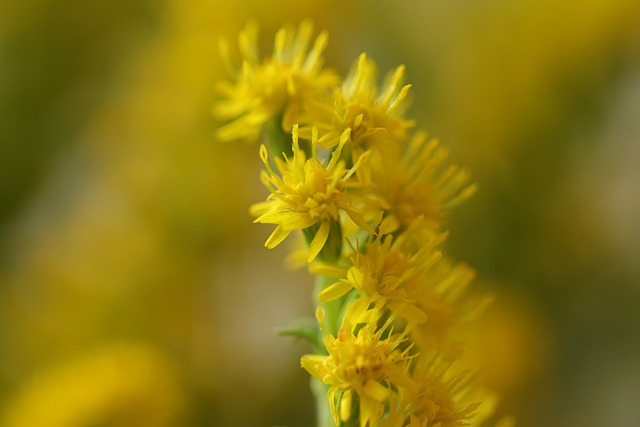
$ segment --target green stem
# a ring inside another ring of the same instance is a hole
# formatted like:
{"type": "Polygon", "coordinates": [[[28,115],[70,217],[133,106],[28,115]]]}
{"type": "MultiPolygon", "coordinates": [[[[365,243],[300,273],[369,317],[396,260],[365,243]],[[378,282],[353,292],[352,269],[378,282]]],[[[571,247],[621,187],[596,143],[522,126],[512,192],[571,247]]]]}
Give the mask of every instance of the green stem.
{"type": "MultiPolygon", "coordinates": [[[[316,306],[322,307],[324,314],[324,322],[327,333],[337,337],[341,325],[344,312],[344,307],[347,302],[349,294],[336,300],[327,302],[319,302],[317,296],[320,292],[333,283],[334,279],[328,278],[321,276],[317,276],[314,285],[314,302],[316,306]]],[[[317,419],[317,427],[335,427],[331,412],[327,393],[330,385],[325,384],[318,380],[312,378],[311,383],[311,389],[314,395],[316,401],[317,419]]],[[[316,347],[314,350],[316,354],[329,354],[323,344],[321,347],[316,347]]],[[[347,424],[340,425],[350,426],[351,419],[347,424]]]]}
{"type": "MultiPolygon", "coordinates": [[[[292,157],[292,137],[282,129],[281,115],[268,121],[263,125],[263,138],[270,154],[269,158],[272,168],[277,169],[274,158],[292,157]]],[[[314,303],[322,307],[325,314],[325,326],[328,333],[336,337],[340,326],[343,310],[344,298],[329,302],[322,303],[318,302],[317,295],[334,281],[325,277],[317,276],[314,287],[314,303]]],[[[317,427],[335,427],[327,393],[329,389],[329,385],[311,377],[311,389],[316,401],[317,419],[317,427]]],[[[331,227],[328,240],[319,255],[319,259],[326,262],[336,261],[340,256],[342,248],[342,231],[338,221],[331,221],[331,227]]],[[[302,231],[309,245],[318,229],[319,223],[302,231]]],[[[320,339],[314,346],[314,353],[325,355],[329,353],[320,339]]],[[[307,141],[299,141],[300,147],[309,157],[311,148],[307,141]]]]}
{"type": "Polygon", "coordinates": [[[312,377],[311,380],[311,390],[315,398],[316,404],[316,413],[317,427],[335,427],[328,400],[327,394],[329,386],[318,380],[312,377]]]}
{"type": "Polygon", "coordinates": [[[281,117],[275,117],[265,122],[262,129],[263,131],[263,137],[271,157],[276,157],[283,158],[283,154],[290,157],[292,153],[292,139],[291,134],[287,133],[282,129],[281,122],[281,117]]]}
{"type": "MultiPolygon", "coordinates": [[[[344,297],[333,301],[325,302],[319,302],[317,297],[319,293],[334,282],[334,279],[327,278],[322,276],[317,276],[314,285],[314,303],[319,306],[324,310],[325,315],[324,319],[325,327],[328,333],[334,336],[337,336],[341,322],[342,313],[342,309],[344,302],[344,297]]],[[[316,349],[318,354],[328,354],[324,346],[320,349],[316,349]]]]}
{"type": "MultiPolygon", "coordinates": [[[[264,123],[262,130],[263,139],[268,149],[270,155],[270,159],[277,158],[284,159],[285,156],[291,158],[293,153],[292,142],[293,144],[292,134],[283,130],[282,125],[282,115],[278,115],[264,123]]],[[[311,147],[310,142],[300,139],[299,144],[300,149],[305,152],[308,159],[311,155],[311,147]]],[[[273,162],[272,167],[276,167],[275,162],[273,162]]]]}

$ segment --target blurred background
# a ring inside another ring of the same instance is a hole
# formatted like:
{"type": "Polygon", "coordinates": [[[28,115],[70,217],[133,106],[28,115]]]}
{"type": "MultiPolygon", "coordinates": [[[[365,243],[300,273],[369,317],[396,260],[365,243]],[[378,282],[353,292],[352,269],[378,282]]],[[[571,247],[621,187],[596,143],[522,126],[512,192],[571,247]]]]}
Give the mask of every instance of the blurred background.
{"type": "Polygon", "coordinates": [[[449,253],[478,269],[477,291],[494,293],[498,298],[480,324],[469,351],[485,361],[484,380],[503,395],[498,415],[515,414],[521,426],[640,426],[640,167],[640,4],[637,0],[349,1],[273,1],[32,0],[0,3],[0,427],[312,426],[315,419],[307,375],[299,366],[299,357],[309,349],[304,344],[274,335],[274,328],[311,313],[311,278],[304,272],[289,272],[282,266],[287,249],[265,250],[262,244],[272,229],[251,223],[247,206],[261,199],[257,145],[223,144],[214,139],[215,122],[210,114],[217,80],[225,76],[216,49],[220,35],[233,40],[249,18],[261,23],[265,54],[271,50],[273,33],[279,26],[309,18],[331,34],[326,63],[344,74],[362,50],[379,62],[382,72],[405,63],[414,99],[409,115],[451,149],[453,160],[470,168],[481,190],[450,217],[449,253]]]}

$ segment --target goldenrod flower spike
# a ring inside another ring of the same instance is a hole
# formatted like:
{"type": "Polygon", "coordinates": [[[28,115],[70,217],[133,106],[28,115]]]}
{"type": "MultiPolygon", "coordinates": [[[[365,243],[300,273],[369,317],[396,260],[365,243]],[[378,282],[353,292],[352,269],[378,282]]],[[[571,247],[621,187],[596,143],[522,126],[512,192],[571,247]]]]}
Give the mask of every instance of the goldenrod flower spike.
{"type": "Polygon", "coordinates": [[[220,50],[233,79],[220,85],[225,98],[213,107],[218,116],[231,121],[217,133],[222,140],[264,137],[259,153],[264,166],[260,176],[270,195],[249,208],[256,222],[276,225],[264,246],[276,248],[293,232],[300,230],[306,241],[306,262],[315,276],[316,323],[302,323],[283,329],[282,333],[305,338],[313,344],[313,354],[302,356],[301,365],[313,378],[312,385],[318,408],[318,427],[438,427],[479,426],[493,410],[494,395],[483,390],[474,372],[462,364],[463,327],[474,321],[491,298],[469,298],[467,290],[476,273],[463,263],[454,263],[440,248],[449,233],[445,229],[448,212],[477,191],[467,171],[449,163],[447,150],[424,133],[408,134],[415,121],[403,117],[410,85],[404,83],[405,66],[398,66],[379,86],[375,62],[362,53],[343,82],[324,67],[322,55],[327,41],[326,32],[318,36],[310,49],[313,29],[306,21],[295,31],[285,27],[276,34],[272,55],[262,61],[257,49],[257,27],[249,25],[239,38],[243,66],[236,72],[229,58],[229,45],[221,41],[220,50]]]}

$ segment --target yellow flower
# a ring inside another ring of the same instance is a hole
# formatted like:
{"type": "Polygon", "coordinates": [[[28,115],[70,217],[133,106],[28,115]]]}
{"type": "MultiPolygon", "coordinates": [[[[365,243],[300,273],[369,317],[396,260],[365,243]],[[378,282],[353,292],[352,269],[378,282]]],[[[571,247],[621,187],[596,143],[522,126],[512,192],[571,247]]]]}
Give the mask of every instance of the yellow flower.
{"type": "Polygon", "coordinates": [[[427,284],[416,293],[417,307],[426,313],[428,320],[422,324],[416,324],[411,330],[411,338],[421,348],[459,348],[462,329],[480,315],[493,300],[493,296],[474,296],[469,294],[468,289],[475,277],[475,271],[463,263],[453,263],[448,257],[444,257],[423,271],[422,281],[427,284]]]}
{"type": "MultiPolygon", "coordinates": [[[[280,174],[276,173],[270,166],[266,147],[262,144],[260,154],[265,166],[262,176],[263,182],[271,192],[267,201],[255,204],[251,207],[251,213],[258,217],[254,222],[277,224],[277,227],[265,243],[265,247],[272,248],[279,244],[294,230],[310,230],[315,234],[309,246],[308,262],[313,261],[323,248],[332,229],[336,229],[339,219],[339,211],[343,211],[363,229],[373,231],[364,218],[363,204],[371,203],[355,192],[349,191],[350,185],[349,179],[367,158],[366,154],[361,157],[359,162],[348,169],[340,158],[342,148],[349,138],[349,131],[345,131],[338,147],[333,152],[328,162],[324,162],[319,156],[317,149],[317,132],[313,131],[311,156],[308,160],[305,153],[300,147],[297,124],[292,130],[293,148],[292,158],[275,158],[275,162],[280,174]]],[[[342,237],[337,237],[341,244],[342,237]]]]}
{"type": "Polygon", "coordinates": [[[186,396],[177,379],[175,366],[155,349],[144,344],[128,343],[115,343],[38,372],[33,378],[25,382],[15,395],[3,402],[0,418],[0,425],[15,427],[79,427],[97,425],[160,427],[179,424],[185,413],[186,396]]]}
{"type": "Polygon", "coordinates": [[[463,263],[454,264],[435,249],[447,237],[445,232],[432,238],[417,251],[413,251],[414,244],[409,232],[395,238],[391,236],[379,237],[367,243],[362,252],[354,248],[350,264],[347,268],[329,263],[317,263],[309,267],[312,273],[339,279],[320,292],[317,299],[321,302],[333,301],[353,290],[357,291],[354,304],[361,304],[366,307],[372,306],[403,320],[412,340],[421,348],[440,348],[457,346],[460,328],[476,318],[492,301],[491,297],[469,297],[467,290],[475,276],[475,272],[463,263]]]}
{"type": "Polygon", "coordinates": [[[372,158],[358,175],[367,176],[366,180],[377,183],[372,188],[381,200],[387,217],[391,217],[398,225],[401,231],[411,230],[415,238],[424,241],[429,239],[440,230],[447,213],[458,204],[471,196],[477,189],[476,184],[469,184],[469,173],[455,165],[447,165],[448,151],[441,147],[437,139],[428,140],[425,133],[419,132],[407,144],[401,158],[390,155],[372,158]]]}
{"type": "MultiPolygon", "coordinates": [[[[447,235],[443,234],[433,239],[416,253],[407,252],[403,247],[406,239],[397,239],[394,243],[392,236],[388,235],[383,239],[377,238],[367,243],[363,253],[357,250],[352,257],[352,265],[346,271],[345,277],[329,286],[319,293],[318,298],[321,302],[330,301],[341,297],[352,289],[356,289],[360,294],[359,299],[365,299],[367,307],[372,304],[380,308],[388,308],[394,315],[410,322],[419,324],[427,321],[427,315],[421,301],[424,296],[425,290],[432,286],[426,271],[441,258],[441,253],[433,248],[443,241],[447,235]]],[[[312,271],[322,271],[323,265],[316,267],[311,266],[312,271]]]]}
{"type": "Polygon", "coordinates": [[[478,425],[493,412],[496,399],[495,395],[476,386],[474,372],[469,369],[461,369],[444,354],[428,352],[418,355],[413,366],[412,378],[416,385],[414,389],[400,389],[399,393],[393,396],[394,401],[390,405],[390,414],[379,427],[401,426],[414,427],[436,426],[441,427],[457,427],[463,425],[478,425]]]}
{"type": "Polygon", "coordinates": [[[315,40],[313,46],[309,49],[313,29],[311,23],[304,21],[300,26],[297,32],[290,28],[282,28],[275,36],[274,50],[272,56],[261,61],[258,51],[257,42],[258,31],[255,25],[248,24],[239,37],[239,45],[243,59],[241,70],[236,70],[230,59],[228,43],[223,39],[220,44],[221,55],[232,77],[232,81],[222,81],[219,85],[220,92],[226,98],[216,103],[213,108],[214,115],[223,120],[232,120],[218,130],[217,135],[223,141],[246,139],[257,140],[264,124],[271,119],[277,119],[286,131],[290,130],[298,115],[303,101],[336,84],[338,79],[334,72],[323,68],[323,54],[328,38],[326,33],[321,33],[315,40]]]}
{"type": "Polygon", "coordinates": [[[336,338],[328,334],[323,321],[324,312],[319,308],[316,313],[321,326],[328,355],[306,355],[302,357],[301,364],[312,376],[329,385],[328,397],[334,421],[336,425],[351,418],[353,404],[356,397],[359,404],[359,423],[361,427],[377,425],[391,396],[401,390],[412,390],[415,394],[415,386],[408,373],[411,345],[405,345],[406,334],[394,333],[391,326],[393,319],[389,319],[382,327],[376,328],[381,314],[378,310],[362,310],[362,306],[351,305],[344,318],[336,338]]]}
{"type": "MultiPolygon", "coordinates": [[[[317,144],[325,148],[335,147],[345,129],[351,129],[351,139],[354,145],[366,145],[365,149],[370,147],[375,142],[382,141],[387,144],[396,144],[406,137],[406,130],[414,125],[414,121],[405,119],[402,115],[405,105],[404,101],[411,85],[403,85],[404,75],[404,66],[399,67],[389,75],[379,90],[378,86],[376,64],[362,53],[349,75],[340,87],[335,90],[332,97],[325,100],[310,100],[305,106],[304,122],[316,125],[322,134],[317,144]]],[[[303,136],[307,134],[309,128],[304,128],[303,136]]]]}
{"type": "MultiPolygon", "coordinates": [[[[302,329],[296,333],[311,339],[318,354],[302,356],[301,364],[317,381],[313,391],[319,396],[321,424],[331,416],[336,425],[342,422],[363,427],[452,427],[479,420],[476,411],[481,400],[469,371],[457,369],[465,336],[462,326],[475,317],[488,300],[468,297],[466,290],[476,273],[465,265],[453,263],[436,250],[448,235],[442,232],[448,211],[477,191],[467,172],[448,162],[448,152],[423,132],[409,133],[415,122],[404,117],[410,85],[404,85],[404,65],[394,69],[380,86],[375,62],[362,53],[341,85],[333,72],[322,69],[322,55],[327,35],[319,35],[312,50],[307,50],[312,30],[309,24],[302,24],[298,33],[282,29],[277,35],[273,58],[261,62],[256,51],[256,29],[250,26],[239,36],[244,66],[233,82],[221,85],[227,99],[214,106],[218,116],[232,121],[220,130],[220,138],[227,140],[263,136],[267,145],[259,148],[264,167],[260,178],[270,192],[266,200],[250,207],[256,222],[277,225],[264,245],[270,249],[278,245],[294,231],[301,230],[308,244],[306,256],[311,272],[320,276],[315,288],[320,306],[316,312],[323,338],[302,329]],[[291,129],[291,141],[285,132],[291,129]]],[[[224,56],[229,47],[221,45],[224,56]]]]}

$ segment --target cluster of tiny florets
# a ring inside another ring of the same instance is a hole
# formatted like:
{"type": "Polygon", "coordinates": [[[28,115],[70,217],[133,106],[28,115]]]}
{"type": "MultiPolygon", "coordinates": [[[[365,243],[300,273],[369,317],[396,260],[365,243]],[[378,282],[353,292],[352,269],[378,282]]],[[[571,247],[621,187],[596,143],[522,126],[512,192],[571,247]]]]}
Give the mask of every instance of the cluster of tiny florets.
{"type": "Polygon", "coordinates": [[[467,265],[453,262],[440,248],[447,235],[446,218],[451,209],[473,194],[476,188],[466,171],[449,163],[447,150],[416,127],[415,121],[405,117],[410,86],[404,83],[404,66],[397,67],[380,83],[375,62],[362,53],[344,80],[323,65],[322,53],[328,39],[324,32],[312,41],[312,26],[305,22],[295,31],[287,27],[276,35],[273,55],[261,59],[257,52],[257,30],[252,24],[239,36],[243,65],[237,70],[230,59],[228,43],[220,45],[232,78],[220,84],[222,99],[214,106],[214,114],[227,122],[218,133],[220,140],[262,139],[260,153],[264,166],[262,181],[270,193],[265,200],[250,207],[256,222],[276,225],[265,246],[272,249],[294,232],[306,237],[309,270],[318,277],[317,306],[318,332],[315,353],[302,356],[302,366],[325,387],[334,424],[355,422],[361,426],[455,426],[477,421],[476,409],[487,396],[482,394],[471,371],[463,368],[460,359],[463,347],[461,330],[478,312],[485,301],[471,299],[466,291],[475,274],[467,265]]]}

